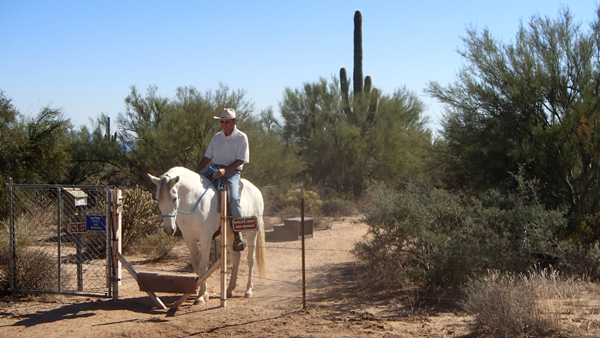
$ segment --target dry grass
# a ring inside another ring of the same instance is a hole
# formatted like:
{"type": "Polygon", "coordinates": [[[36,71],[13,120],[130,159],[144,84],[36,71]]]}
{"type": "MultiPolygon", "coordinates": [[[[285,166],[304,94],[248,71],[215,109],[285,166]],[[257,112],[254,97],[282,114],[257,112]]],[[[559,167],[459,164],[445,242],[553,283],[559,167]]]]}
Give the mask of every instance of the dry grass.
{"type": "MultiPolygon", "coordinates": [[[[582,313],[576,309],[587,308],[589,290],[598,288],[593,284],[580,279],[562,277],[558,271],[544,269],[526,274],[502,274],[497,271],[492,272],[483,279],[476,281],[471,281],[463,290],[466,296],[463,305],[464,309],[473,316],[472,329],[478,333],[495,337],[534,337],[556,335],[583,335],[588,328],[573,323],[573,319],[582,318],[582,313]]],[[[589,326],[595,319],[588,317],[589,326]]]]}
{"type": "Polygon", "coordinates": [[[177,241],[176,237],[168,235],[162,231],[158,231],[151,234],[148,234],[139,240],[132,249],[133,252],[140,253],[147,257],[149,259],[155,261],[161,261],[175,256],[173,250],[177,241]]]}

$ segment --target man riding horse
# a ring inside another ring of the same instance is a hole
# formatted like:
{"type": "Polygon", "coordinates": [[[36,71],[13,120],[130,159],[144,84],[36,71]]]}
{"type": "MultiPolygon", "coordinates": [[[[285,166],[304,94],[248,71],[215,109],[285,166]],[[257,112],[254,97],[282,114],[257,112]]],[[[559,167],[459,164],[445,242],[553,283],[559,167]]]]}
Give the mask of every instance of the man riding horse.
{"type": "MultiPolygon", "coordinates": [[[[209,177],[212,173],[212,178],[218,179],[227,186],[230,198],[229,209],[232,217],[235,218],[241,217],[242,213],[240,201],[240,187],[241,171],[244,164],[249,162],[249,147],[247,135],[241,131],[236,126],[236,111],[232,108],[224,108],[219,116],[213,117],[220,120],[222,130],[214,135],[202,159],[195,170],[199,173],[208,164],[212,162],[212,168],[200,174],[209,177]]],[[[242,251],[246,246],[239,232],[234,231],[234,237],[233,249],[236,251],[242,251]]]]}

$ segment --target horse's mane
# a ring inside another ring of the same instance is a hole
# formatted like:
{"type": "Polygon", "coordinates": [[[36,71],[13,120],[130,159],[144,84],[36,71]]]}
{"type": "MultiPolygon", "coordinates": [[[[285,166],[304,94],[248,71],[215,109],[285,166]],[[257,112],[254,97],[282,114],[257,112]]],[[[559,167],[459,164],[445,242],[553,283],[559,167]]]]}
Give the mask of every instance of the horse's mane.
{"type": "Polygon", "coordinates": [[[201,180],[203,187],[207,187],[210,182],[206,177],[184,167],[177,166],[172,168],[168,170],[166,174],[172,177],[179,176],[180,178],[180,184],[184,182],[187,184],[194,184],[200,180],[201,180]]]}

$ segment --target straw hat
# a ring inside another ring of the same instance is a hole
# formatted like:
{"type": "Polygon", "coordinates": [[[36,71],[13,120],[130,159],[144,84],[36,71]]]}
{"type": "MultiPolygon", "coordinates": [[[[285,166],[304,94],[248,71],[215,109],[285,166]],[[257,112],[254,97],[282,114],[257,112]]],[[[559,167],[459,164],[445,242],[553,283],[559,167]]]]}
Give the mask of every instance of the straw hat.
{"type": "Polygon", "coordinates": [[[236,113],[234,109],[232,108],[223,108],[223,109],[219,118],[219,116],[214,116],[215,119],[223,120],[227,120],[236,119],[236,113]]]}

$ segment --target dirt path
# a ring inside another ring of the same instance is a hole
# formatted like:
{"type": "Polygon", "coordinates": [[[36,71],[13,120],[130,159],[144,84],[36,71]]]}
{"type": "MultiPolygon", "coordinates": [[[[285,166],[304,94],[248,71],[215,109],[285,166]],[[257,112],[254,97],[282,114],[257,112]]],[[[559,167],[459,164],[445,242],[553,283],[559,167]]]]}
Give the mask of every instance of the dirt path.
{"type": "MultiPolygon", "coordinates": [[[[354,219],[333,221],[331,229],[315,232],[314,237],[306,241],[307,312],[302,310],[301,242],[267,243],[268,277],[254,281],[254,299],[243,299],[246,283],[247,267],[243,256],[237,291],[224,308],[220,308],[218,274],[210,278],[208,290],[212,297],[204,307],[193,306],[187,301],[173,315],[154,307],[145,293],[139,291],[134,279],[124,270],[120,297],[117,301],[84,297],[52,296],[45,301],[17,300],[0,302],[0,337],[7,337],[176,337],[200,336],[287,337],[459,337],[467,334],[466,319],[450,313],[433,316],[410,316],[412,309],[396,300],[372,293],[358,292],[350,250],[366,234],[367,226],[354,219]]],[[[185,273],[188,268],[189,255],[184,245],[177,247],[179,259],[159,264],[145,263],[142,257],[127,257],[136,270],[148,272],[185,273]]],[[[174,302],[177,296],[160,295],[165,302],[174,302]]]]}

